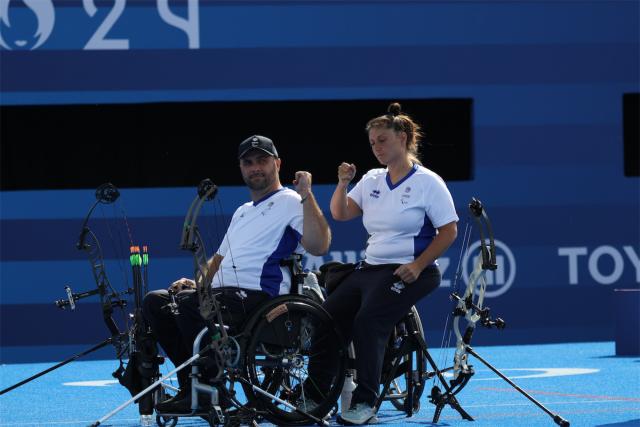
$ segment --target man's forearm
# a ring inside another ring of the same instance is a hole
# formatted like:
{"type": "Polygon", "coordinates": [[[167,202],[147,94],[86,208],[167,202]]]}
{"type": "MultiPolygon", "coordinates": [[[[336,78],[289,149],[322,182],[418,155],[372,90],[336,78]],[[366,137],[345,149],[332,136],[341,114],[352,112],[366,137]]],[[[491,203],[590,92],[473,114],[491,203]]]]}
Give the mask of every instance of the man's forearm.
{"type": "Polygon", "coordinates": [[[331,241],[331,233],[326,220],[314,197],[313,193],[309,192],[306,198],[303,202],[303,229],[302,244],[307,251],[313,255],[322,255],[327,252],[331,241]]]}
{"type": "MultiPolygon", "coordinates": [[[[214,276],[218,270],[222,261],[224,257],[216,253],[208,260],[207,264],[207,268],[205,280],[206,283],[211,283],[214,276]]],[[[196,275],[195,280],[197,281],[200,275],[199,270],[196,275]]]]}

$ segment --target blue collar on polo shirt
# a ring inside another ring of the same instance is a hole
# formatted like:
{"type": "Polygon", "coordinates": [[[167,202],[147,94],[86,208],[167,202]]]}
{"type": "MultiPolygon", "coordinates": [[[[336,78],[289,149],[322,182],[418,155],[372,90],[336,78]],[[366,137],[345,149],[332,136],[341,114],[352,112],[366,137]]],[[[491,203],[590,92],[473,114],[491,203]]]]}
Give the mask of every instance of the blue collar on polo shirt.
{"type": "Polygon", "coordinates": [[[386,181],[386,182],[390,190],[392,190],[396,188],[400,185],[416,172],[418,169],[418,165],[414,163],[412,169],[401,179],[396,183],[394,185],[391,181],[388,170],[387,168],[386,181]]]}
{"type": "Polygon", "coordinates": [[[284,189],[284,187],[280,187],[280,188],[274,191],[267,194],[258,200],[253,202],[253,206],[257,206],[260,203],[264,201],[284,189]]]}

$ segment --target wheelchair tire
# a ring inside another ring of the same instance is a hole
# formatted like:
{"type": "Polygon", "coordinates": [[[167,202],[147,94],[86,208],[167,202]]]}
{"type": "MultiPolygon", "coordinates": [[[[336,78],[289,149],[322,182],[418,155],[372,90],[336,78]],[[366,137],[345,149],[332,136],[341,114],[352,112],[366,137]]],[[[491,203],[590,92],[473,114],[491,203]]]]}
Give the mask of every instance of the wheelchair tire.
{"type": "MultiPolygon", "coordinates": [[[[407,413],[415,413],[419,411],[420,407],[420,399],[424,391],[425,385],[425,378],[420,378],[416,385],[416,377],[421,377],[426,370],[427,363],[426,357],[419,348],[408,355],[403,356],[403,362],[411,369],[406,369],[401,375],[391,382],[388,393],[403,395],[403,397],[389,399],[394,407],[398,410],[407,413]],[[408,409],[407,388],[408,380],[409,376],[413,376],[413,407],[411,411],[408,409]]],[[[414,316],[417,328],[421,336],[424,338],[424,332],[421,320],[415,306],[410,309],[414,316]]]]}
{"type": "Polygon", "coordinates": [[[156,424],[161,427],[174,427],[178,422],[178,417],[157,415],[156,418],[156,424]]]}
{"type": "MultiPolygon", "coordinates": [[[[305,393],[303,383],[308,376],[309,359],[315,356],[311,352],[311,344],[317,349],[319,345],[323,354],[330,358],[330,365],[333,369],[327,391],[323,394],[323,398],[309,413],[316,417],[321,418],[328,414],[337,402],[343,385],[347,363],[347,353],[343,338],[327,312],[319,305],[306,298],[284,296],[276,299],[260,309],[253,321],[248,323],[245,333],[248,337],[243,351],[244,359],[245,378],[253,385],[301,409],[307,405],[308,397],[305,393]]],[[[308,417],[265,395],[242,383],[248,401],[264,412],[264,418],[277,425],[286,426],[306,425],[313,423],[308,417]]]]}

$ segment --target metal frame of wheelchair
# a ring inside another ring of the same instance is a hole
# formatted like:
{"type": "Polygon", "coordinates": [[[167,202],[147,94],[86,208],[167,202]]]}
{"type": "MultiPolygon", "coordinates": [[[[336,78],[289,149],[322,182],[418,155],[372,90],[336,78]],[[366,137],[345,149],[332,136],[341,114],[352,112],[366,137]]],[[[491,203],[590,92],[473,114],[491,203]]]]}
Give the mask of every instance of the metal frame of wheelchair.
{"type": "MultiPolygon", "coordinates": [[[[422,322],[416,307],[412,306],[407,314],[395,325],[386,347],[385,351],[381,381],[382,389],[375,405],[376,411],[384,401],[390,401],[396,409],[406,413],[408,417],[419,411],[420,405],[420,399],[424,391],[427,380],[436,376],[437,368],[427,349],[422,322]],[[430,362],[435,371],[428,371],[426,364],[430,362]]],[[[320,288],[324,288],[324,284],[320,283],[318,289],[309,289],[302,287],[300,293],[311,297],[317,302],[324,302],[324,295],[320,288]]],[[[345,372],[345,376],[348,372],[357,381],[357,371],[353,368],[356,356],[353,343],[349,343],[347,350],[349,358],[348,364],[349,368],[345,372]]],[[[298,269],[298,278],[302,273],[302,268],[298,269]]]]}
{"type": "MultiPolygon", "coordinates": [[[[193,343],[193,355],[198,358],[191,364],[191,413],[156,413],[157,425],[170,427],[176,425],[180,417],[202,417],[208,419],[210,426],[229,426],[247,422],[255,424],[256,419],[264,418],[278,425],[305,425],[311,422],[323,423],[322,417],[331,413],[341,393],[347,367],[348,354],[340,333],[329,316],[320,305],[324,298],[320,288],[305,282],[306,273],[302,272],[300,255],[295,254],[289,261],[293,288],[296,292],[274,298],[261,305],[246,321],[238,334],[229,336],[231,344],[225,350],[228,359],[215,362],[224,368],[224,375],[210,383],[202,381],[202,367],[207,364],[207,357],[197,357],[201,351],[202,342],[208,330],[205,326],[193,343]],[[308,353],[312,339],[321,339],[327,342],[326,351],[334,355],[335,375],[329,392],[319,406],[307,413],[299,409],[306,399],[302,385],[310,355],[308,353]],[[220,407],[221,397],[245,414],[236,419],[220,407]],[[234,383],[240,383],[248,402],[244,405],[235,399],[234,383]],[[205,411],[198,408],[198,394],[209,395],[211,408],[205,411]],[[319,337],[313,337],[314,332],[320,330],[325,334],[319,337]]],[[[156,394],[156,402],[166,395],[163,388],[176,389],[162,381],[161,388],[156,394]]]]}
{"type": "Polygon", "coordinates": [[[382,390],[375,406],[377,410],[384,401],[390,401],[395,408],[406,413],[409,417],[420,410],[420,398],[423,393],[427,379],[433,377],[433,372],[427,371],[427,357],[416,336],[417,334],[424,342],[424,333],[421,320],[416,307],[412,306],[410,310],[395,326],[388,343],[385,353],[381,378],[382,390]]]}
{"type": "MultiPolygon", "coordinates": [[[[384,401],[389,401],[395,409],[403,412],[409,417],[420,410],[420,399],[424,391],[427,380],[435,376],[435,371],[427,371],[427,364],[430,357],[426,349],[426,344],[420,345],[420,338],[424,344],[424,333],[421,320],[416,307],[412,306],[409,311],[394,327],[388,341],[385,351],[380,382],[382,387],[379,396],[374,405],[376,413],[384,401]]],[[[349,372],[357,383],[357,372],[354,367],[356,356],[353,343],[348,345],[349,363],[349,372]]],[[[436,369],[434,362],[432,366],[436,369]]]]}

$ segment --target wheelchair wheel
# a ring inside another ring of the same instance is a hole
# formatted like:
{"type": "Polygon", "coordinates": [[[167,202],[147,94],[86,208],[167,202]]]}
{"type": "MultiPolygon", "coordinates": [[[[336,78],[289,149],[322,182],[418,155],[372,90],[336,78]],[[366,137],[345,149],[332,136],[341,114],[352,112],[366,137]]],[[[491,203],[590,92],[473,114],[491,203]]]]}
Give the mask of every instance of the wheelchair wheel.
{"type": "MultiPolygon", "coordinates": [[[[170,416],[165,416],[156,414],[156,424],[161,427],[174,427],[178,422],[178,417],[170,416]]],[[[154,403],[158,403],[166,400],[174,396],[166,392],[165,387],[158,387],[154,392],[154,403]]]]}
{"type": "MultiPolygon", "coordinates": [[[[388,393],[389,399],[395,408],[408,414],[418,412],[420,408],[420,399],[425,387],[425,378],[422,377],[426,369],[427,363],[426,358],[422,350],[416,344],[415,348],[408,354],[402,356],[401,366],[403,368],[397,372],[398,376],[390,383],[388,393]],[[411,384],[413,405],[409,408],[408,395],[409,389],[408,384],[411,384]]],[[[424,339],[424,334],[422,323],[416,308],[412,307],[411,312],[415,321],[411,323],[408,316],[396,325],[396,334],[410,333],[412,328],[415,327],[424,339]]]]}
{"type": "MultiPolygon", "coordinates": [[[[335,405],[342,389],[345,375],[347,356],[343,338],[330,317],[318,304],[298,298],[281,298],[275,300],[259,311],[255,321],[250,323],[246,331],[248,338],[244,353],[246,379],[252,384],[280,399],[319,418],[323,418],[335,405]],[[323,357],[332,372],[326,373],[322,388],[314,379],[309,377],[309,363],[317,357],[323,357]],[[312,404],[310,389],[315,395],[312,404]]],[[[271,398],[243,383],[243,387],[249,401],[264,412],[265,418],[277,425],[306,425],[311,422],[306,416],[271,398]]]]}
{"type": "Polygon", "coordinates": [[[172,416],[165,416],[157,415],[156,418],[156,422],[158,426],[163,427],[173,427],[177,425],[178,421],[178,417],[172,416]]]}

